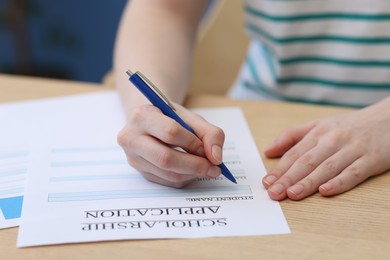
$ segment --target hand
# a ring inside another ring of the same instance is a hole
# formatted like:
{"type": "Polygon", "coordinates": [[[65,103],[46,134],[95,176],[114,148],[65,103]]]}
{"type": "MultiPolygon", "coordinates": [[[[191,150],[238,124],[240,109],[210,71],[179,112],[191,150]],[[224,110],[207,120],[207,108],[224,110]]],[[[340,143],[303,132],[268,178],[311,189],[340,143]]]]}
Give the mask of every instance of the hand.
{"type": "Polygon", "coordinates": [[[382,173],[390,169],[389,153],[390,149],[390,97],[381,102],[361,110],[312,122],[286,131],[279,136],[268,148],[265,152],[266,156],[272,158],[282,156],[276,167],[269,172],[263,179],[263,184],[267,190],[270,197],[275,200],[282,200],[288,197],[293,200],[300,200],[318,191],[324,196],[330,196],[339,194],[351,189],[368,178],[382,173]]]}
{"type": "Polygon", "coordinates": [[[135,108],[132,112],[128,122],[118,135],[118,142],[125,151],[129,164],[141,172],[144,177],[149,180],[163,185],[180,188],[188,184],[197,177],[216,178],[220,173],[220,169],[218,166],[222,161],[222,148],[224,140],[224,134],[222,130],[208,123],[202,118],[179,105],[175,104],[175,108],[182,119],[190,125],[193,130],[197,133],[197,137],[184,128],[174,120],[166,116],[157,108],[151,105],[146,105],[135,108]],[[178,147],[182,148],[186,152],[176,149],[178,147]]]}

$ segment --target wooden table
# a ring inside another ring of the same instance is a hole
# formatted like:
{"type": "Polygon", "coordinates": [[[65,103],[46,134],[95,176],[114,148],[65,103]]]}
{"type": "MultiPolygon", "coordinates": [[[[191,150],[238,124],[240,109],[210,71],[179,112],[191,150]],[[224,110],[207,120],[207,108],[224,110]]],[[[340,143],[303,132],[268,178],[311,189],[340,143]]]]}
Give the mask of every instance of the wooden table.
{"type": "MultiPolygon", "coordinates": [[[[317,194],[299,202],[285,200],[281,202],[281,206],[291,229],[292,233],[287,235],[193,239],[141,240],[77,244],[18,249],[15,245],[17,237],[18,228],[0,230],[0,259],[43,259],[162,259],[390,259],[390,174],[383,174],[365,182],[351,191],[335,197],[325,198],[317,194]]],[[[243,109],[256,143],[260,152],[284,129],[312,119],[344,112],[349,109],[286,103],[246,101],[235,101],[215,96],[189,96],[187,103],[188,107],[209,107],[238,105],[243,109]]],[[[105,86],[74,82],[0,75],[0,102],[5,102],[107,90],[105,86]]],[[[277,161],[265,158],[261,153],[267,170],[272,167],[277,161]]]]}

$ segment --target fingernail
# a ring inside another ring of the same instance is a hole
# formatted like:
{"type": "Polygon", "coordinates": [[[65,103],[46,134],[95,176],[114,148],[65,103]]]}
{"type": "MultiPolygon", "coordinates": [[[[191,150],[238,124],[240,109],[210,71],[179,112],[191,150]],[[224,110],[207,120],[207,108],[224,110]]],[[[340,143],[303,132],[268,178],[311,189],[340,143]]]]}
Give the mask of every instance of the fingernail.
{"type": "Polygon", "coordinates": [[[215,178],[219,176],[221,172],[219,167],[215,166],[214,167],[210,167],[209,172],[208,170],[207,176],[211,178],[215,178]]]}
{"type": "Polygon", "coordinates": [[[269,186],[273,184],[277,179],[275,176],[271,175],[268,176],[264,178],[264,182],[269,186]]]}
{"type": "Polygon", "coordinates": [[[275,194],[280,195],[284,192],[284,186],[281,184],[276,184],[272,186],[271,187],[269,190],[271,192],[275,194]]]}
{"type": "Polygon", "coordinates": [[[296,184],[298,185],[295,185],[289,188],[288,191],[294,194],[294,195],[298,195],[301,194],[304,190],[304,186],[300,184],[296,184]]]}
{"type": "Polygon", "coordinates": [[[222,162],[222,148],[218,145],[213,145],[212,148],[212,155],[215,160],[219,162],[222,162]]]}
{"type": "Polygon", "coordinates": [[[326,183],[322,185],[318,188],[323,190],[327,192],[328,192],[333,189],[333,188],[332,184],[328,183],[326,183]]]}

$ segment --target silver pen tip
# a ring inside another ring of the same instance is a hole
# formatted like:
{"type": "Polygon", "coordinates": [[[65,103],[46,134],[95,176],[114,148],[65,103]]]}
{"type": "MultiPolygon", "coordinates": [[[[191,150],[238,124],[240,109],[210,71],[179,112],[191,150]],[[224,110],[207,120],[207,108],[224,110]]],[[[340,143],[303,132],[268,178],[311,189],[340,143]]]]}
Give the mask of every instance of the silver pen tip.
{"type": "Polygon", "coordinates": [[[129,77],[131,77],[133,74],[129,69],[126,71],[126,72],[129,77]]]}

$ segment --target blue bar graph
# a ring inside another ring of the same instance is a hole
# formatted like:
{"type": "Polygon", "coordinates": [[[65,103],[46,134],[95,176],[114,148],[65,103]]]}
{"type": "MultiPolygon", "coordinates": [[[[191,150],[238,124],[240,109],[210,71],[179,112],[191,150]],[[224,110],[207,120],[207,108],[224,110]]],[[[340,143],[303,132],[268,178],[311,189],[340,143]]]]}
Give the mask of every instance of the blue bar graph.
{"type": "Polygon", "coordinates": [[[18,197],[0,198],[0,209],[2,212],[6,220],[19,218],[21,217],[21,213],[23,201],[23,196],[16,196],[18,197]]]}

